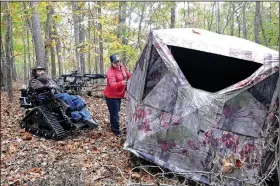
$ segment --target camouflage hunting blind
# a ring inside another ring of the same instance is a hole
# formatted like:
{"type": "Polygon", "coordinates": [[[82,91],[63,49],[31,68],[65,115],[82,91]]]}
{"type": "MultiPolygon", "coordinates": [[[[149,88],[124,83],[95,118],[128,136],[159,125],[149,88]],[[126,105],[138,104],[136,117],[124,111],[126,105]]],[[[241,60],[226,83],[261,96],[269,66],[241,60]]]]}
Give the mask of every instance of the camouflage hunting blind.
{"type": "Polygon", "coordinates": [[[251,184],[259,182],[260,175],[266,174],[272,164],[273,154],[265,148],[268,138],[267,134],[268,128],[275,127],[273,113],[277,109],[279,102],[277,96],[278,90],[277,86],[279,65],[279,56],[278,52],[247,40],[231,36],[223,35],[200,29],[186,28],[182,29],[174,29],[154,30],[149,34],[147,43],[137,63],[132,76],[128,84],[127,95],[127,135],[124,149],[130,151],[138,156],[176,172],[182,172],[191,171],[189,178],[200,182],[209,183],[211,172],[222,172],[224,176],[229,178],[227,183],[235,186],[238,182],[234,177],[251,184]],[[209,172],[209,175],[200,173],[197,171],[209,172]]]}

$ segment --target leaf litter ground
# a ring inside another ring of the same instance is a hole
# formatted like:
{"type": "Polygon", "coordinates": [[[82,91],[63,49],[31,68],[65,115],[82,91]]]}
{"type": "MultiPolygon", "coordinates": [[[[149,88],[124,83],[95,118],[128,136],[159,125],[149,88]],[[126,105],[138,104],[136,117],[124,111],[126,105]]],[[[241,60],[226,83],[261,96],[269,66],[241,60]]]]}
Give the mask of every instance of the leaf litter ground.
{"type": "MultiPolygon", "coordinates": [[[[83,97],[87,103],[87,107],[94,117],[99,121],[99,129],[74,132],[64,140],[60,141],[47,140],[29,134],[19,127],[20,120],[24,117],[24,109],[20,108],[19,99],[20,94],[19,91],[20,84],[14,85],[14,102],[9,104],[6,92],[1,92],[1,185],[76,185],[126,185],[125,180],[117,169],[116,166],[121,170],[125,178],[129,178],[129,173],[132,168],[129,152],[123,150],[123,145],[125,141],[125,131],[124,127],[125,111],[125,106],[123,103],[120,115],[121,124],[124,132],[123,136],[119,137],[114,136],[110,131],[107,107],[104,98],[83,97]]],[[[136,173],[131,174],[136,180],[145,179],[152,181],[152,178],[144,172],[136,173]]]]}

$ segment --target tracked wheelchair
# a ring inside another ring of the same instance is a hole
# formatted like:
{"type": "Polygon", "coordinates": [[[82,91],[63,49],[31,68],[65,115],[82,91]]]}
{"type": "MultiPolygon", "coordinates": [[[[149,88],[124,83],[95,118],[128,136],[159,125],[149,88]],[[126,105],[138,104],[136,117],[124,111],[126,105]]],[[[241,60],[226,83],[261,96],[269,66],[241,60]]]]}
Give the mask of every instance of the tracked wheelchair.
{"type": "Polygon", "coordinates": [[[97,126],[93,126],[87,123],[80,122],[75,121],[71,119],[71,112],[73,112],[73,109],[61,99],[55,96],[55,89],[48,87],[44,87],[40,89],[35,91],[34,91],[29,88],[25,89],[25,88],[21,89],[20,106],[26,110],[24,118],[20,121],[20,127],[24,129],[34,135],[48,139],[52,139],[57,140],[64,138],[66,135],[66,131],[80,129],[93,129],[97,126]]]}

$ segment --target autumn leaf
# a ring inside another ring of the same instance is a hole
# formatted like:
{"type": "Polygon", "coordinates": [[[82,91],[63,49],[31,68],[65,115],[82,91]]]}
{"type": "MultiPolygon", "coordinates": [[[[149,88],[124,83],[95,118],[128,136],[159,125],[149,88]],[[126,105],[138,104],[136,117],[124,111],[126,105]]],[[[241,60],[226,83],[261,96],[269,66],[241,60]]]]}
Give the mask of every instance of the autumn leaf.
{"type": "Polygon", "coordinates": [[[9,148],[9,149],[8,153],[11,154],[17,151],[18,145],[16,144],[11,144],[9,148]]]}
{"type": "Polygon", "coordinates": [[[32,139],[32,135],[30,133],[26,132],[25,131],[23,138],[25,140],[31,140],[32,139]]]}
{"type": "Polygon", "coordinates": [[[98,147],[93,146],[92,149],[92,153],[97,154],[101,153],[100,152],[97,148],[98,147]]]}
{"type": "Polygon", "coordinates": [[[72,151],[73,149],[73,145],[69,144],[66,146],[66,150],[68,151],[72,151]]]}
{"type": "Polygon", "coordinates": [[[40,173],[41,169],[42,168],[33,168],[29,170],[29,172],[38,173],[40,173]]]}

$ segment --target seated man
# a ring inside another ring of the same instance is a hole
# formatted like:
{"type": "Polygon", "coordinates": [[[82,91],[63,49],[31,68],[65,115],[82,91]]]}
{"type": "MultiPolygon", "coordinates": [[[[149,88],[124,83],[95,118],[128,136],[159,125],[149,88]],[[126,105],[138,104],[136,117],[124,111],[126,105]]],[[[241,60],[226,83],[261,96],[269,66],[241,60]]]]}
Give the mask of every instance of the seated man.
{"type": "Polygon", "coordinates": [[[38,66],[33,69],[32,68],[32,73],[33,79],[30,80],[29,85],[30,89],[34,91],[38,91],[40,89],[44,87],[54,88],[56,92],[55,96],[60,99],[62,100],[70,106],[72,111],[71,114],[71,119],[77,122],[82,120],[83,122],[92,128],[97,128],[98,126],[97,122],[93,119],[88,111],[85,107],[85,103],[81,97],[77,96],[70,95],[66,93],[60,93],[59,89],[55,82],[48,76],[47,76],[45,72],[45,68],[38,66]]]}

